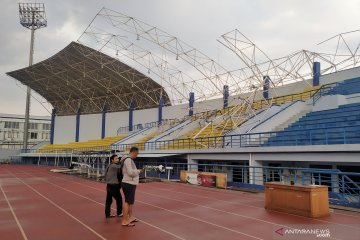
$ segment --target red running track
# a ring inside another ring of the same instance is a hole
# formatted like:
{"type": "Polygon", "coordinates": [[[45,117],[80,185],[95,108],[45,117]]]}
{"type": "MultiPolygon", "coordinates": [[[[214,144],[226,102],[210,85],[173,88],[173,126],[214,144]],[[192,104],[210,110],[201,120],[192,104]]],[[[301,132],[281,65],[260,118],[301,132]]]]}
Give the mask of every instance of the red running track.
{"type": "Polygon", "coordinates": [[[95,239],[118,239],[135,240],[142,239],[151,240],[192,239],[196,240],[249,239],[287,239],[273,233],[281,227],[292,228],[300,226],[323,228],[329,228],[331,232],[331,239],[360,240],[360,214],[352,212],[336,210],[329,217],[314,219],[271,211],[265,211],[263,195],[191,186],[175,183],[152,183],[140,184],[137,191],[135,207],[135,216],[141,220],[135,227],[121,227],[120,219],[114,218],[107,221],[104,217],[105,184],[62,174],[49,172],[50,167],[0,165],[0,240],[21,239],[47,240],[64,239],[68,240],[95,239]]]}

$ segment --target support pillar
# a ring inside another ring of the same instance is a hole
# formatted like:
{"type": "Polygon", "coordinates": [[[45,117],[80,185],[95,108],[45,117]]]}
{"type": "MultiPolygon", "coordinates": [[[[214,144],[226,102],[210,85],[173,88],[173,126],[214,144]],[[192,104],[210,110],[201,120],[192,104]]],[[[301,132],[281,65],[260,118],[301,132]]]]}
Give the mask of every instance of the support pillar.
{"type": "Polygon", "coordinates": [[[223,90],[223,108],[227,108],[228,107],[229,95],[229,89],[228,85],[224,85],[223,90]]]}
{"type": "Polygon", "coordinates": [[[75,138],[75,142],[79,142],[79,138],[80,126],[80,119],[81,111],[80,106],[77,111],[76,118],[76,129],[75,138]]]}
{"type": "Polygon", "coordinates": [[[193,110],[195,99],[194,92],[190,92],[189,99],[189,116],[192,116],[193,114],[193,110]]]}
{"type": "Polygon", "coordinates": [[[263,76],[263,98],[265,99],[269,99],[269,95],[270,81],[270,77],[268,76],[263,76]]]}
{"type": "Polygon", "coordinates": [[[158,114],[158,124],[160,125],[162,123],[163,117],[163,113],[164,99],[161,97],[159,101],[158,114]]]}
{"type": "Polygon", "coordinates": [[[106,126],[106,120],[107,106],[104,104],[102,111],[102,118],[101,133],[101,138],[103,139],[105,138],[106,126]]]}
{"type": "Polygon", "coordinates": [[[314,62],[313,65],[313,86],[319,86],[320,84],[320,79],[321,71],[320,62],[314,62]]]}
{"type": "Polygon", "coordinates": [[[54,142],[54,134],[55,124],[56,110],[54,109],[52,109],[51,119],[50,134],[50,144],[53,144],[54,142]]]}
{"type": "Polygon", "coordinates": [[[134,102],[132,102],[134,101],[130,102],[129,109],[129,132],[133,131],[133,113],[135,106],[134,102]]]}
{"type": "Polygon", "coordinates": [[[253,159],[253,153],[249,153],[249,183],[251,184],[262,185],[264,184],[263,179],[263,168],[262,162],[253,159]]]}

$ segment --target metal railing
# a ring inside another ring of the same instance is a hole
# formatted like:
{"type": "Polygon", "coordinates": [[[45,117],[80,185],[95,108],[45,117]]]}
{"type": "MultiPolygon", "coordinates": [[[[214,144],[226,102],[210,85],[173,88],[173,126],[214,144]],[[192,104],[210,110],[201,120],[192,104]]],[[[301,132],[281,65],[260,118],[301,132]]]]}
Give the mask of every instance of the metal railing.
{"type": "Polygon", "coordinates": [[[332,84],[327,84],[322,86],[312,95],[313,105],[315,105],[315,104],[322,96],[329,95],[329,92],[339,85],[339,83],[330,83],[332,84]]]}
{"type": "Polygon", "coordinates": [[[336,169],[299,168],[289,167],[255,167],[240,165],[214,164],[195,164],[183,163],[161,162],[151,162],[148,161],[136,163],[139,168],[150,165],[154,166],[161,165],[165,168],[171,168],[170,175],[166,172],[161,173],[157,172],[148,172],[146,177],[154,177],[156,178],[178,180],[180,179],[180,171],[183,170],[190,172],[200,172],[223,173],[227,174],[227,188],[236,188],[251,189],[260,191],[264,190],[264,184],[267,182],[281,182],[289,184],[304,185],[327,185],[329,192],[329,200],[331,204],[343,205],[353,207],[360,208],[360,173],[342,172],[336,169]]]}
{"type": "MultiPolygon", "coordinates": [[[[148,166],[157,166],[162,165],[162,169],[172,169],[164,172],[152,171],[147,171],[146,178],[153,178],[168,179],[177,181],[180,180],[180,174],[182,170],[189,172],[199,172],[222,173],[226,175],[226,187],[230,189],[243,189],[260,191],[264,190],[264,184],[267,182],[282,182],[288,184],[302,185],[306,186],[313,185],[324,185],[328,186],[330,203],[344,206],[360,208],[360,173],[348,172],[343,172],[337,169],[302,168],[300,167],[258,167],[236,164],[227,164],[223,162],[215,163],[193,163],[164,161],[154,161],[148,160],[143,162],[138,160],[134,160],[139,169],[148,166]]],[[[110,153],[99,153],[89,152],[87,153],[73,154],[63,157],[47,158],[43,157],[39,157],[35,164],[42,165],[64,166],[69,167],[73,161],[82,167],[81,171],[86,174],[99,176],[103,175],[109,161],[110,153]]],[[[34,161],[26,162],[20,159],[17,160],[13,159],[11,163],[30,164],[34,164],[34,161]]]]}
{"type": "MultiPolygon", "coordinates": [[[[132,146],[136,146],[141,149],[150,151],[159,150],[195,149],[224,148],[258,147],[271,146],[292,146],[315,145],[343,144],[360,143],[360,137],[351,137],[352,131],[346,130],[350,127],[336,127],[328,128],[328,127],[309,129],[285,130],[281,131],[282,135],[279,136],[277,131],[271,132],[250,133],[246,134],[230,135],[210,137],[203,137],[194,139],[190,138],[140,143],[125,144],[121,144],[114,146],[114,149],[122,151],[122,150],[130,148],[132,146]]],[[[360,127],[360,126],[353,125],[352,127],[360,127]]]]}
{"type": "MultiPolygon", "coordinates": [[[[117,135],[120,135],[121,134],[130,132],[130,130],[129,126],[125,126],[123,127],[119,127],[117,131],[117,135]]],[[[132,130],[134,132],[139,131],[143,129],[143,125],[141,124],[135,124],[137,125],[133,125],[132,130]]]]}
{"type": "Polygon", "coordinates": [[[360,136],[351,136],[355,133],[348,128],[360,127],[360,125],[353,125],[346,127],[322,127],[311,129],[306,129],[300,128],[296,130],[284,130],[279,132],[275,131],[269,132],[252,133],[207,137],[203,137],[194,139],[190,138],[138,143],[122,144],[94,147],[69,148],[49,149],[34,149],[22,150],[22,153],[63,153],[80,152],[103,151],[112,151],[110,150],[124,151],[129,149],[133,146],[137,146],[139,149],[148,151],[163,150],[182,150],[201,149],[224,148],[258,147],[277,146],[293,146],[316,145],[345,144],[349,144],[360,143],[360,136]],[[282,133],[282,135],[277,134],[282,133]]]}
{"type": "MultiPolygon", "coordinates": [[[[132,146],[136,146],[143,150],[160,150],[193,149],[216,148],[250,147],[273,146],[285,146],[314,145],[321,144],[325,145],[332,144],[344,144],[353,143],[353,138],[347,136],[347,132],[345,127],[335,127],[331,128],[319,128],[307,130],[310,136],[304,137],[298,137],[298,135],[291,139],[286,138],[286,133],[289,132],[303,131],[303,129],[287,131],[281,131],[285,135],[276,137],[277,132],[267,132],[220,136],[166,140],[167,141],[160,141],[140,143],[122,144],[108,146],[68,149],[63,148],[47,150],[28,150],[27,153],[42,152],[75,152],[112,150],[118,150],[122,151],[128,149],[132,146]],[[332,130],[342,128],[341,135],[335,138],[329,136],[332,130]],[[324,131],[319,133],[319,130],[324,131]],[[271,137],[270,141],[267,140],[271,137]],[[321,137],[318,135],[324,135],[321,137]]],[[[338,83],[324,85],[318,89],[295,94],[287,95],[267,100],[259,100],[255,104],[265,105],[272,101],[273,103],[280,102],[294,102],[300,100],[306,100],[312,97],[314,105],[321,96],[328,94],[331,89],[338,85],[338,83]]],[[[162,124],[175,124],[190,118],[201,118],[217,114],[225,114],[230,111],[232,107],[223,109],[213,110],[197,113],[192,116],[187,116],[183,119],[164,119],[162,124]]],[[[159,127],[159,121],[144,124],[146,128],[155,127],[159,127]]],[[[142,124],[134,125],[134,129],[143,129],[142,124]]],[[[128,127],[121,127],[118,131],[121,129],[128,130],[128,127]]]]}
{"type": "MultiPolygon", "coordinates": [[[[163,119],[160,124],[158,121],[150,122],[143,124],[137,124],[133,125],[131,133],[132,132],[136,132],[144,129],[145,128],[157,127],[162,125],[171,124],[169,125],[175,124],[179,122],[183,121],[183,119],[179,119],[173,118],[175,119],[163,119]]],[[[125,126],[123,127],[119,127],[117,131],[117,135],[119,135],[124,133],[128,133],[130,132],[129,128],[130,130],[129,126],[125,126]]]]}

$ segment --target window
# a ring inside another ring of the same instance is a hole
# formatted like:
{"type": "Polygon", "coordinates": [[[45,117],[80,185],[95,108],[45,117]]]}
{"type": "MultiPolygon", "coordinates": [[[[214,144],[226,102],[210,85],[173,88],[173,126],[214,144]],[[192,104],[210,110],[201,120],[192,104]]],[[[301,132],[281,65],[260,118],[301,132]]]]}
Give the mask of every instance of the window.
{"type": "Polygon", "coordinates": [[[36,123],[29,123],[29,129],[37,130],[38,128],[38,124],[36,123]]]}
{"type": "Polygon", "coordinates": [[[43,125],[42,129],[45,130],[50,130],[50,124],[43,124],[43,125]]]}
{"type": "Polygon", "coordinates": [[[6,137],[11,139],[12,137],[13,139],[13,135],[11,131],[8,131],[6,135],[6,137]]]}
{"type": "Polygon", "coordinates": [[[30,139],[37,139],[37,137],[38,133],[32,132],[30,132],[30,139]]]}
{"type": "Polygon", "coordinates": [[[42,139],[49,139],[49,133],[47,133],[43,132],[41,136],[42,136],[42,139]]]}
{"type": "Polygon", "coordinates": [[[15,122],[5,121],[5,128],[10,129],[19,129],[19,122],[15,122]]]}

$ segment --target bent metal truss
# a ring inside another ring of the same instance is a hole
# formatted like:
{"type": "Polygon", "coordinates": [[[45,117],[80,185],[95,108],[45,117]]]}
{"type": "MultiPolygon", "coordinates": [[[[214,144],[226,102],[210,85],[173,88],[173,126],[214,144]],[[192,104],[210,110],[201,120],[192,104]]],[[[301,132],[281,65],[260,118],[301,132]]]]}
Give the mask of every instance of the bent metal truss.
{"type": "MultiPolygon", "coordinates": [[[[351,50],[345,39],[351,33],[345,33],[338,35],[338,44],[334,53],[318,53],[306,50],[302,50],[278,59],[272,59],[241,32],[236,29],[221,36],[220,43],[235,54],[244,67],[234,70],[228,70],[205,54],[176,37],[156,27],[150,25],[142,21],[107,8],[102,8],[79,38],[59,53],[48,59],[31,67],[8,73],[9,75],[30,86],[51,103],[56,110],[58,115],[67,115],[74,114],[80,106],[82,113],[99,113],[106,104],[108,111],[127,111],[131,103],[135,104],[136,109],[157,107],[162,96],[167,106],[184,103],[188,101],[189,92],[194,92],[197,101],[223,97],[223,87],[227,85],[232,96],[247,93],[245,98],[238,98],[231,104],[237,106],[224,118],[232,124],[220,124],[214,128],[230,125],[234,127],[256,113],[252,106],[253,101],[262,97],[260,93],[264,85],[263,76],[270,76],[272,88],[296,81],[305,81],[312,78],[312,65],[314,61],[322,62],[322,73],[328,73],[358,66],[360,62],[359,51],[359,45],[351,50]],[[340,53],[341,45],[345,45],[348,52],[340,53]]],[[[270,97],[268,107],[271,107],[271,98],[276,97],[276,93],[270,97]]],[[[325,42],[336,39],[336,36],[325,42]]]]}

